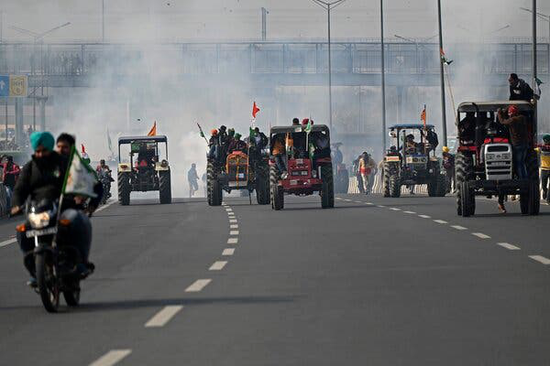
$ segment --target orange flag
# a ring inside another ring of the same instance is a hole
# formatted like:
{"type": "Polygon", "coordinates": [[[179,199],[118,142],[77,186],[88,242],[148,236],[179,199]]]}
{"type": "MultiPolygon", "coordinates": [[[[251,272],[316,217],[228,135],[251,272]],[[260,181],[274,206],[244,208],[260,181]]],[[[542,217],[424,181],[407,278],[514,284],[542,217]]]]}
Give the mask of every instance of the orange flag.
{"type": "Polygon", "coordinates": [[[255,100],[253,103],[252,115],[254,119],[256,118],[256,114],[261,110],[259,109],[261,108],[257,107],[255,100]]]}
{"type": "Polygon", "coordinates": [[[424,127],[426,127],[427,116],[426,113],[426,107],[424,104],[424,108],[421,114],[421,120],[423,123],[424,127]]]}
{"type": "Polygon", "coordinates": [[[154,123],[152,127],[148,133],[147,136],[156,136],[157,132],[157,123],[155,120],[154,123]]]}

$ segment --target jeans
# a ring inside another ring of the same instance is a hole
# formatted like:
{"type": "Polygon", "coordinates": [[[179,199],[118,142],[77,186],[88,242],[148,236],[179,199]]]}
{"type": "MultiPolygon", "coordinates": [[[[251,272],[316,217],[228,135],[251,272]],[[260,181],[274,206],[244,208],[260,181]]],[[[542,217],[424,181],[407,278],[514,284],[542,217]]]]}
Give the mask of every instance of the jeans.
{"type": "Polygon", "coordinates": [[[528,174],[527,169],[525,162],[528,147],[525,145],[512,146],[513,153],[513,157],[516,173],[519,179],[524,179],[528,178],[528,174]]]}
{"type": "Polygon", "coordinates": [[[281,173],[286,172],[286,168],[284,160],[283,155],[275,155],[275,162],[277,167],[281,173]]]}
{"type": "Polygon", "coordinates": [[[550,170],[543,170],[545,169],[541,170],[541,180],[544,197],[546,199],[548,199],[548,186],[550,175],[550,170]]]}
{"type": "Polygon", "coordinates": [[[5,187],[6,197],[6,203],[8,211],[11,209],[11,200],[13,193],[13,189],[7,186],[3,186],[5,187]]]}

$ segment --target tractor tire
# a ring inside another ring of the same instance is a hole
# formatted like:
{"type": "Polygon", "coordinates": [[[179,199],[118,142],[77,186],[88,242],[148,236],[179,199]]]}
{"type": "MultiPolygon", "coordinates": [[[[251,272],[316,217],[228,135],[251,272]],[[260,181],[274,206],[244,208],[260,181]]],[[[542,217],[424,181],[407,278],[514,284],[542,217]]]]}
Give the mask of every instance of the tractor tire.
{"type": "Polygon", "coordinates": [[[271,205],[273,210],[280,210],[284,208],[284,192],[283,188],[278,185],[279,174],[276,167],[272,166],[270,169],[270,195],[271,205]]]}
{"type": "Polygon", "coordinates": [[[390,183],[389,178],[390,178],[388,166],[386,165],[385,165],[382,173],[383,183],[383,196],[385,197],[389,197],[391,196],[390,187],[390,183]]]}
{"type": "Polygon", "coordinates": [[[257,203],[260,205],[266,205],[270,203],[270,183],[268,171],[266,167],[262,167],[258,169],[256,177],[256,193],[257,203]]]}
{"type": "Polygon", "coordinates": [[[401,186],[400,179],[399,175],[395,172],[391,172],[391,174],[388,179],[389,180],[389,184],[390,196],[393,198],[399,198],[401,193],[401,186]]]}
{"type": "Polygon", "coordinates": [[[446,176],[440,173],[437,176],[437,187],[436,196],[439,197],[444,197],[447,193],[447,180],[446,176]]]}
{"type": "Polygon", "coordinates": [[[160,203],[163,204],[170,204],[172,200],[171,187],[171,175],[170,171],[163,171],[159,172],[159,195],[160,203]]]}
{"type": "Polygon", "coordinates": [[[223,196],[222,189],[220,184],[218,180],[216,168],[213,163],[209,162],[207,165],[207,194],[208,204],[211,206],[220,206],[222,202],[223,196]]]}
{"type": "Polygon", "coordinates": [[[435,176],[431,178],[427,185],[428,196],[431,197],[433,197],[437,196],[438,184],[437,177],[435,176]]]}
{"type": "Polygon", "coordinates": [[[457,196],[460,200],[459,205],[460,215],[463,217],[467,217],[471,216],[475,214],[475,195],[473,190],[469,186],[469,182],[461,182],[458,186],[458,191],[457,196]]]}
{"type": "Polygon", "coordinates": [[[457,189],[457,193],[456,197],[457,201],[457,215],[461,216],[463,215],[462,196],[462,186],[461,184],[466,182],[475,178],[474,173],[473,159],[471,154],[467,154],[460,152],[456,154],[455,163],[455,182],[457,189]]]}
{"type": "Polygon", "coordinates": [[[118,176],[118,200],[120,205],[129,205],[130,203],[130,195],[131,189],[130,182],[130,178],[128,173],[119,173],[118,176]]]}
{"type": "Polygon", "coordinates": [[[332,164],[322,165],[321,168],[322,187],[321,194],[321,201],[322,205],[321,205],[323,209],[330,208],[334,208],[334,184],[333,177],[332,164]]]}

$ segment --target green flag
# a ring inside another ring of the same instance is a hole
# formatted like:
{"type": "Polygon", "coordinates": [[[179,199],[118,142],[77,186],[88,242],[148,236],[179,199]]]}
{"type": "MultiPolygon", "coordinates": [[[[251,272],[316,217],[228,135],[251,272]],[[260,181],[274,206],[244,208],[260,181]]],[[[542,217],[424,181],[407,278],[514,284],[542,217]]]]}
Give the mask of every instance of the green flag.
{"type": "Polygon", "coordinates": [[[97,195],[94,191],[94,187],[98,180],[95,172],[84,160],[73,146],[70,160],[64,182],[62,192],[62,194],[73,194],[95,198],[97,195]]]}
{"type": "Polygon", "coordinates": [[[310,119],[309,117],[308,122],[304,130],[308,135],[310,133],[312,129],[312,125],[311,118],[310,119]]]}

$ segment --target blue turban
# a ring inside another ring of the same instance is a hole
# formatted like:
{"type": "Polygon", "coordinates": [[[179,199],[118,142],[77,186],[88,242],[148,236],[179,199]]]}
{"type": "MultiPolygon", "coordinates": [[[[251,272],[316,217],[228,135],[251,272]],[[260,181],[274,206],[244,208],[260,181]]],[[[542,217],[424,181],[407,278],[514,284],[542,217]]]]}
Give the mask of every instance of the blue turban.
{"type": "Polygon", "coordinates": [[[46,149],[52,152],[55,144],[55,140],[52,134],[48,132],[33,132],[30,136],[30,142],[33,150],[37,150],[38,146],[42,146],[46,149]]]}

